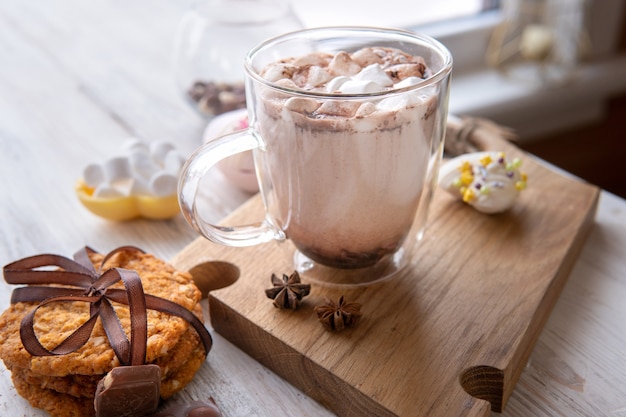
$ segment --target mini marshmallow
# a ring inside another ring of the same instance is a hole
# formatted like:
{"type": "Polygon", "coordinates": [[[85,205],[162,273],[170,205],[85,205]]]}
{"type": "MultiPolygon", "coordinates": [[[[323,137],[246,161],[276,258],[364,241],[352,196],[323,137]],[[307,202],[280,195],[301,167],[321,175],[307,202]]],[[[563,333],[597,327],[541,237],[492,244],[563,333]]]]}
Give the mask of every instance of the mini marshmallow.
{"type": "Polygon", "coordinates": [[[93,197],[98,198],[115,198],[124,196],[123,192],[114,187],[108,182],[103,182],[98,185],[94,190],[93,197]]]}
{"type": "Polygon", "coordinates": [[[398,89],[413,86],[419,84],[424,80],[418,77],[409,77],[405,79],[395,84],[394,83],[394,88],[398,89]]]}
{"type": "Polygon", "coordinates": [[[178,176],[185,161],[172,144],[164,141],[153,142],[148,145],[132,137],[123,145],[124,155],[108,159],[102,164],[90,164],[83,171],[83,182],[89,187],[94,189],[93,198],[116,198],[134,196],[148,196],[163,197],[177,194],[177,188],[178,176]]]}
{"type": "Polygon", "coordinates": [[[350,77],[344,75],[336,77],[327,83],[326,92],[339,92],[345,94],[359,94],[383,91],[388,87],[392,86],[393,82],[379,64],[373,64],[360,71],[355,75],[350,77]]]}
{"type": "Polygon", "coordinates": [[[145,179],[149,179],[152,175],[160,169],[158,165],[153,161],[149,153],[139,150],[135,150],[130,152],[128,156],[128,160],[132,171],[133,176],[138,176],[145,179]]]}
{"type": "Polygon", "coordinates": [[[175,150],[175,147],[171,143],[163,141],[159,141],[153,142],[149,145],[149,152],[153,160],[158,164],[163,165],[165,160],[166,155],[171,151],[175,150]]]}
{"type": "Polygon", "coordinates": [[[330,93],[337,92],[339,91],[341,87],[345,82],[350,81],[350,77],[346,76],[338,76],[329,81],[326,88],[326,91],[330,93]]]}
{"type": "Polygon", "coordinates": [[[352,79],[342,84],[339,90],[341,93],[348,94],[356,94],[371,93],[375,92],[384,91],[384,87],[377,83],[373,81],[363,80],[358,80],[352,79]]]}
{"type": "Polygon", "coordinates": [[[392,110],[401,108],[409,106],[415,106],[423,103],[432,98],[424,95],[414,94],[410,94],[406,93],[404,94],[398,94],[387,98],[381,101],[377,105],[378,110],[392,110]]]}
{"type": "Polygon", "coordinates": [[[298,57],[293,63],[294,65],[299,67],[308,66],[316,66],[320,67],[323,66],[327,66],[332,58],[332,54],[328,53],[323,53],[316,52],[298,57]]]}
{"type": "Polygon", "coordinates": [[[356,118],[368,116],[376,111],[376,105],[370,102],[364,102],[364,103],[360,105],[359,109],[356,111],[355,116],[356,118]]]}
{"type": "Polygon", "coordinates": [[[320,103],[317,101],[312,99],[296,97],[291,97],[285,102],[285,106],[288,110],[304,114],[310,114],[316,111],[320,107],[320,103]]]}
{"type": "Polygon", "coordinates": [[[390,111],[397,109],[403,108],[410,104],[409,101],[409,94],[398,94],[389,97],[380,101],[377,105],[377,109],[381,110],[390,111]]]}
{"type": "Polygon", "coordinates": [[[159,171],[152,176],[149,183],[149,188],[152,194],[161,197],[171,195],[176,193],[177,189],[178,180],[177,176],[171,174],[163,171],[159,171]]]}
{"type": "Polygon", "coordinates": [[[376,53],[374,49],[370,48],[364,48],[355,52],[351,55],[353,60],[359,64],[360,66],[364,68],[370,65],[375,64],[383,64],[383,60],[381,56],[376,53]]]}
{"type": "Polygon", "coordinates": [[[389,87],[393,85],[393,81],[382,68],[379,64],[373,64],[366,67],[353,77],[353,80],[366,81],[371,81],[383,87],[389,87]]]}
{"type": "Polygon", "coordinates": [[[111,183],[111,186],[121,193],[122,195],[127,196],[131,195],[131,191],[133,184],[133,179],[131,178],[127,178],[125,179],[118,180],[116,181],[111,183]]]}
{"type": "Polygon", "coordinates": [[[360,103],[352,101],[333,101],[329,100],[324,102],[317,110],[316,114],[323,114],[331,116],[348,117],[354,116],[360,105],[360,103]]]}
{"type": "Polygon", "coordinates": [[[297,67],[291,64],[278,63],[272,65],[267,68],[262,75],[267,80],[271,82],[286,78],[290,78],[297,69],[297,67]]]}
{"type": "Polygon", "coordinates": [[[343,75],[350,76],[356,74],[361,71],[361,66],[357,63],[353,61],[348,53],[343,51],[339,51],[334,57],[329,64],[328,67],[329,72],[334,75],[343,75]]]}
{"type": "Polygon", "coordinates": [[[294,90],[298,89],[298,87],[291,79],[287,78],[282,78],[284,79],[277,80],[274,84],[280,87],[294,90]]]}
{"type": "Polygon", "coordinates": [[[125,179],[131,177],[131,170],[128,158],[124,157],[115,157],[109,159],[104,163],[103,167],[106,181],[113,182],[121,179],[125,179]]]}
{"type": "Polygon", "coordinates": [[[322,68],[318,66],[312,66],[309,68],[308,75],[307,84],[315,87],[325,83],[333,77],[329,73],[322,68]]]}
{"type": "Polygon", "coordinates": [[[172,150],[166,154],[163,160],[162,166],[164,171],[170,174],[174,175],[178,175],[185,161],[183,157],[175,150],[172,150]]]}
{"type": "Polygon", "coordinates": [[[99,164],[88,164],[83,171],[83,179],[86,185],[93,188],[97,187],[101,183],[105,181],[105,175],[103,166],[99,164]]]}
{"type": "Polygon", "coordinates": [[[130,195],[138,196],[139,195],[151,195],[151,189],[149,185],[148,181],[140,178],[132,178],[131,181],[128,193],[130,195]]]}

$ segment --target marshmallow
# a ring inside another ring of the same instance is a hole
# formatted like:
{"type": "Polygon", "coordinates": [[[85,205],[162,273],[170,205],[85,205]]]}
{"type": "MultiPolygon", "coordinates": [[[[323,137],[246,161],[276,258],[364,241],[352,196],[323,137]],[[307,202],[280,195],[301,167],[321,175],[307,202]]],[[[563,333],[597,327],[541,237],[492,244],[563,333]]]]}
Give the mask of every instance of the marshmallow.
{"type": "Polygon", "coordinates": [[[361,70],[361,66],[357,63],[353,61],[348,53],[343,51],[339,51],[333,58],[329,64],[328,67],[330,73],[336,75],[344,75],[348,76],[353,75],[357,73],[361,70]]]}
{"type": "Polygon", "coordinates": [[[164,164],[166,155],[171,151],[173,151],[175,148],[171,143],[163,141],[159,141],[153,142],[149,145],[149,152],[153,160],[158,164],[162,165],[164,164]]]}
{"type": "Polygon", "coordinates": [[[354,80],[366,80],[371,81],[383,87],[389,87],[393,85],[393,81],[382,68],[379,64],[373,64],[366,67],[353,77],[354,80]]]}
{"type": "Polygon", "coordinates": [[[97,187],[101,183],[105,181],[105,175],[103,166],[99,164],[88,164],[83,171],[83,179],[86,185],[93,188],[97,187]]]}
{"type": "Polygon", "coordinates": [[[343,100],[337,101],[330,100],[324,102],[317,110],[316,114],[322,114],[330,116],[349,117],[353,117],[361,104],[357,102],[343,100]]]}
{"type": "Polygon", "coordinates": [[[424,80],[418,77],[409,77],[395,84],[394,87],[398,89],[413,86],[419,84],[424,80]]]}
{"type": "Polygon", "coordinates": [[[323,53],[315,52],[309,54],[297,57],[293,63],[296,67],[312,66],[316,66],[320,67],[323,66],[327,66],[332,58],[332,54],[328,53],[323,53]]]}
{"type": "Polygon", "coordinates": [[[271,82],[286,78],[290,78],[298,68],[291,64],[278,63],[268,66],[270,67],[266,68],[262,75],[265,79],[271,82]]]}
{"type": "Polygon", "coordinates": [[[289,89],[294,90],[298,89],[298,87],[291,79],[287,78],[283,78],[275,82],[276,85],[280,87],[289,89]]]}
{"type": "Polygon", "coordinates": [[[178,175],[185,161],[183,157],[175,150],[172,150],[167,153],[163,159],[162,166],[164,171],[170,174],[174,175],[178,175]]]}
{"type": "MultiPolygon", "coordinates": [[[[333,54],[322,52],[314,52],[298,58],[286,58],[279,63],[269,64],[261,74],[264,78],[286,88],[316,92],[323,92],[335,95],[357,95],[381,93],[395,89],[407,89],[413,86],[421,85],[429,72],[422,57],[414,56],[397,49],[385,47],[365,47],[351,53],[340,51],[333,54]]],[[[408,106],[413,108],[429,101],[430,97],[420,97],[431,93],[425,85],[418,90],[382,97],[375,108],[369,107],[359,109],[351,104],[341,105],[326,102],[322,105],[306,102],[302,100],[294,101],[290,99],[285,102],[285,109],[305,115],[315,115],[349,117],[356,115],[362,118],[378,110],[392,111],[408,106]]],[[[283,112],[286,121],[290,119],[289,112],[283,112]]],[[[425,114],[433,106],[424,106],[425,114]]]]}
{"type": "Polygon", "coordinates": [[[103,182],[98,185],[94,190],[93,197],[98,198],[115,198],[124,196],[123,192],[114,187],[108,182],[103,182]]]}
{"type": "MultiPolygon", "coordinates": [[[[426,102],[432,98],[426,95],[418,94],[410,94],[407,93],[403,94],[399,94],[391,96],[379,102],[377,106],[378,110],[392,110],[409,106],[416,106],[426,102]]],[[[427,109],[425,107],[425,112],[427,109]]]]}
{"type": "Polygon", "coordinates": [[[140,178],[131,178],[130,186],[128,191],[128,195],[138,196],[141,195],[152,195],[150,184],[145,180],[140,178]]]}
{"type": "Polygon", "coordinates": [[[176,194],[177,178],[185,161],[172,144],[167,142],[153,142],[149,146],[139,140],[132,138],[123,145],[126,155],[108,159],[102,164],[90,164],[83,170],[83,181],[89,187],[94,188],[94,197],[107,198],[135,195],[148,195],[163,196],[176,194]]]}
{"type": "Polygon", "coordinates": [[[388,87],[392,86],[393,82],[378,63],[366,67],[353,76],[349,77],[344,75],[336,77],[327,83],[327,92],[339,92],[345,94],[359,94],[383,91],[388,87]]]}
{"type": "Polygon", "coordinates": [[[381,56],[376,53],[375,49],[371,48],[362,48],[352,54],[352,59],[356,62],[362,67],[366,67],[373,64],[383,64],[383,60],[381,56]]]}
{"type": "Polygon", "coordinates": [[[326,91],[330,93],[337,92],[339,91],[341,87],[345,82],[350,81],[350,77],[344,76],[338,76],[329,81],[326,88],[326,91]]]}
{"type": "Polygon", "coordinates": [[[290,97],[285,103],[285,107],[291,111],[292,111],[304,114],[310,114],[316,111],[321,104],[315,100],[306,98],[294,97],[290,97]]]}
{"type": "Polygon", "coordinates": [[[327,71],[322,68],[318,66],[311,66],[308,71],[308,75],[307,84],[315,87],[323,84],[330,80],[333,77],[327,71]]]}
{"type": "Polygon", "coordinates": [[[380,110],[392,111],[393,110],[405,107],[409,105],[409,94],[397,94],[399,95],[394,95],[382,100],[377,104],[377,108],[380,110]]]}
{"type": "Polygon", "coordinates": [[[159,170],[159,166],[153,161],[149,153],[141,150],[134,150],[128,155],[128,159],[133,175],[137,175],[142,178],[149,179],[153,174],[159,170]]]}
{"type": "Polygon", "coordinates": [[[84,206],[96,215],[112,220],[128,220],[138,217],[157,219],[171,218],[180,212],[176,197],[178,177],[184,161],[171,144],[164,142],[154,142],[149,145],[136,139],[132,138],[123,144],[124,155],[108,159],[103,164],[91,164],[84,169],[83,178],[76,186],[76,192],[79,199],[84,206]]]}
{"type": "Polygon", "coordinates": [[[346,94],[358,94],[378,92],[384,90],[384,87],[377,83],[373,81],[363,80],[357,80],[354,79],[344,82],[339,89],[340,92],[346,94]]]}
{"type": "Polygon", "coordinates": [[[104,164],[104,169],[105,179],[110,182],[113,182],[121,179],[125,179],[131,177],[131,170],[128,158],[122,157],[115,157],[107,160],[104,164]]]}
{"type": "Polygon", "coordinates": [[[376,105],[370,102],[364,102],[364,103],[360,105],[359,109],[356,111],[355,115],[357,118],[360,117],[364,117],[369,115],[375,112],[376,110],[376,105]]]}
{"type": "Polygon", "coordinates": [[[171,174],[163,171],[159,171],[152,176],[149,183],[149,188],[152,194],[161,197],[171,195],[176,193],[177,189],[178,180],[177,176],[171,174]]]}

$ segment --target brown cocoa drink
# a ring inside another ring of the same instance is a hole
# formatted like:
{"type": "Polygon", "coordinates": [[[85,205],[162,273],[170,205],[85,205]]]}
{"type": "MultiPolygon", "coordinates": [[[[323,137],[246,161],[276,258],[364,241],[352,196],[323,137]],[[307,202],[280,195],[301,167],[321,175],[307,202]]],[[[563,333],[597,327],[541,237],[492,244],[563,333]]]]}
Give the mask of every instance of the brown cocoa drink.
{"type": "Polygon", "coordinates": [[[365,47],[352,52],[323,53],[319,52],[281,60],[267,65],[260,75],[268,82],[268,87],[256,91],[255,110],[259,132],[265,144],[265,152],[256,151],[257,169],[262,172],[262,188],[274,190],[262,194],[273,197],[266,200],[270,220],[283,230],[299,251],[314,261],[327,266],[342,268],[360,268],[372,266],[385,256],[398,250],[411,229],[425,184],[426,174],[433,153],[432,146],[438,108],[436,88],[412,89],[431,75],[422,57],[409,55],[397,49],[384,47],[365,47]]]}

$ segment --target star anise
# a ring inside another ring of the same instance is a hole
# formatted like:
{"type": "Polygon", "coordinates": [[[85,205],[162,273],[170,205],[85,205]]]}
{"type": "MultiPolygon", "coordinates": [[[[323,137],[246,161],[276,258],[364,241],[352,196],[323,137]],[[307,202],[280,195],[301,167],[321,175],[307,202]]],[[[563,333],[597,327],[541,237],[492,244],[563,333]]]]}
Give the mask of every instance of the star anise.
{"type": "Polygon", "coordinates": [[[274,274],[272,274],[271,281],[274,287],[265,290],[267,297],[273,299],[273,305],[278,308],[283,309],[297,309],[303,297],[310,293],[310,284],[303,284],[297,271],[295,271],[289,276],[283,274],[282,278],[280,278],[274,274]]]}
{"type": "Polygon", "coordinates": [[[325,328],[331,331],[340,331],[347,327],[353,327],[357,324],[363,314],[360,312],[361,304],[357,303],[348,303],[342,295],[339,299],[338,304],[328,299],[326,304],[316,306],[314,309],[317,314],[320,321],[325,328]]]}

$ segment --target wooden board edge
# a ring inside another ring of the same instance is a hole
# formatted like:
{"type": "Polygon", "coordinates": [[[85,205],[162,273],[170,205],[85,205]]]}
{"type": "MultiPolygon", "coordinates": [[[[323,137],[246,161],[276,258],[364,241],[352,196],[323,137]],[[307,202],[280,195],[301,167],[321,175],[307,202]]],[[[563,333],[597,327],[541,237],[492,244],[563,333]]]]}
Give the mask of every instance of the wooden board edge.
{"type": "Polygon", "coordinates": [[[209,293],[209,315],[214,330],[257,361],[339,416],[344,417],[397,417],[397,415],[349,384],[303,355],[287,344],[263,330],[246,318],[242,316],[214,296],[209,293]],[[254,355],[258,351],[273,352],[269,355],[254,355]],[[258,344],[261,340],[266,345],[263,349],[259,349],[258,344]]]}
{"type": "Polygon", "coordinates": [[[566,257],[562,259],[561,266],[553,279],[544,297],[555,301],[541,303],[522,338],[513,358],[510,362],[512,366],[504,370],[502,396],[499,407],[492,407],[492,411],[497,412],[503,411],[525,367],[537,341],[562,291],[565,286],[595,222],[600,193],[600,188],[586,183],[589,187],[589,203],[586,209],[586,215],[578,228],[566,257]]]}

